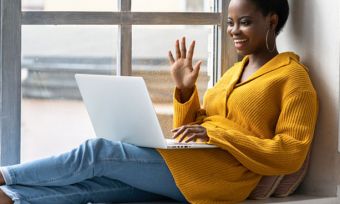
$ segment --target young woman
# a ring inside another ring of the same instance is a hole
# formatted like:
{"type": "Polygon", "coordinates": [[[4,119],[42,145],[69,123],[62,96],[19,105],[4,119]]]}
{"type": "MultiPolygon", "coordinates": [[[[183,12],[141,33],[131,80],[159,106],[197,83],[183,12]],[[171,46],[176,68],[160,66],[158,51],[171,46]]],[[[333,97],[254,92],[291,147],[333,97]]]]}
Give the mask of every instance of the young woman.
{"type": "Polygon", "coordinates": [[[195,85],[201,62],[192,65],[195,42],[186,50],[185,38],[176,42],[176,53],[175,57],[169,51],[169,59],[171,63],[171,74],[176,84],[174,96],[174,137],[184,142],[200,140],[221,147],[216,149],[158,150],[138,147],[128,144],[98,139],[88,140],[78,148],[58,156],[17,165],[1,168],[0,182],[1,184],[0,203],[5,204],[9,203],[34,204],[105,202],[155,201],[167,197],[182,202],[199,203],[234,203],[244,200],[256,186],[263,175],[275,175],[288,174],[298,170],[303,163],[311,143],[317,116],[317,96],[309,77],[307,70],[299,61],[298,56],[293,53],[278,53],[276,46],[276,38],[287,20],[288,14],[288,4],[286,0],[232,0],[228,9],[228,32],[239,54],[245,56],[241,62],[237,63],[227,71],[215,86],[206,92],[202,110],[195,85]]]}

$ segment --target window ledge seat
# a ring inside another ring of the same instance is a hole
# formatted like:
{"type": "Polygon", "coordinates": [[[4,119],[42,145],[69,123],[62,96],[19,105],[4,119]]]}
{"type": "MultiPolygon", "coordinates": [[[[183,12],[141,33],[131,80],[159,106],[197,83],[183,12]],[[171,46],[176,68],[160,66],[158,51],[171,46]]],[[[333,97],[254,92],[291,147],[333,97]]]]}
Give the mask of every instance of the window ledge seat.
{"type": "MultiPolygon", "coordinates": [[[[295,196],[290,196],[286,198],[271,198],[264,200],[247,200],[241,203],[242,204],[338,204],[340,203],[340,199],[336,197],[321,197],[311,196],[297,195],[293,195],[295,196]]],[[[149,202],[129,203],[130,204],[177,204],[175,203],[180,204],[180,203],[168,201],[163,201],[165,202],[149,202]]]]}
{"type": "Polygon", "coordinates": [[[244,204],[258,204],[262,203],[269,204],[339,204],[340,202],[339,198],[335,197],[320,197],[314,196],[298,195],[294,195],[284,198],[271,198],[264,200],[247,200],[244,202],[241,203],[244,204]]]}

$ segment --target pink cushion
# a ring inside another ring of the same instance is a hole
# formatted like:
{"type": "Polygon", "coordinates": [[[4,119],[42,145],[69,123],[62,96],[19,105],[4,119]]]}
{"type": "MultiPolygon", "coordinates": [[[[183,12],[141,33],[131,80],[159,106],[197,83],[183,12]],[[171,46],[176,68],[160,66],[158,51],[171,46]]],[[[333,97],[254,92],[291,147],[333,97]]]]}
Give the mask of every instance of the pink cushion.
{"type": "Polygon", "coordinates": [[[256,200],[265,199],[269,198],[272,195],[276,197],[285,197],[293,193],[303,180],[303,179],[306,174],[308,168],[309,162],[309,153],[304,163],[300,169],[296,172],[288,175],[276,176],[263,176],[260,181],[256,187],[251,193],[248,198],[256,200]]]}
{"type": "Polygon", "coordinates": [[[302,167],[297,172],[287,175],[284,176],[275,190],[273,194],[273,196],[278,197],[284,197],[288,196],[293,193],[296,189],[301,183],[306,174],[309,164],[309,157],[310,159],[309,153],[302,167]]]}
{"type": "Polygon", "coordinates": [[[284,176],[263,176],[260,181],[256,187],[251,193],[248,198],[250,199],[259,200],[266,199],[271,196],[271,195],[279,184],[281,180],[284,176]]]}

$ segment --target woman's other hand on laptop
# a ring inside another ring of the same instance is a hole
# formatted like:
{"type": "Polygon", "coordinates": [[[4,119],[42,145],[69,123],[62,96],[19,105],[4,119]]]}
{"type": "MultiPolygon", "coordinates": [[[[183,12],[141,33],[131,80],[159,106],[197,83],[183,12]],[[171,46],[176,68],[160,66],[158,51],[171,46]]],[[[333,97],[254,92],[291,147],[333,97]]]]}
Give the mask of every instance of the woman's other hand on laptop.
{"type": "Polygon", "coordinates": [[[210,140],[207,134],[206,128],[203,127],[203,126],[195,124],[196,125],[186,125],[170,130],[174,133],[173,137],[175,140],[176,138],[178,142],[182,142],[184,140],[185,143],[193,141],[196,142],[202,142],[204,143],[210,140]]]}
{"type": "Polygon", "coordinates": [[[177,88],[181,91],[181,102],[187,101],[190,97],[193,91],[199,72],[202,61],[198,61],[193,67],[192,62],[195,45],[195,41],[192,42],[187,52],[186,45],[186,41],[185,37],[183,37],[180,44],[179,40],[176,40],[175,46],[176,52],[176,59],[170,50],[168,54],[169,56],[171,75],[175,83],[177,88]]]}

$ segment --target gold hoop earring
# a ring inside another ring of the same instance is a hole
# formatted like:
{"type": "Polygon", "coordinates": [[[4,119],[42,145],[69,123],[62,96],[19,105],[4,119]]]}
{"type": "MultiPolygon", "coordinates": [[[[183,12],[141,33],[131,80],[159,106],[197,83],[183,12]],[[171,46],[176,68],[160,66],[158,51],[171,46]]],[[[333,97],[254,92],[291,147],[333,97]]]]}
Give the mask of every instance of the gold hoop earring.
{"type": "MultiPolygon", "coordinates": [[[[266,34],[266,46],[267,50],[271,53],[275,51],[274,50],[276,49],[276,44],[274,41],[274,45],[273,49],[270,49],[268,41],[268,38],[270,29],[269,28],[266,34]]],[[[274,33],[274,39],[275,37],[275,31],[274,33]]]]}

